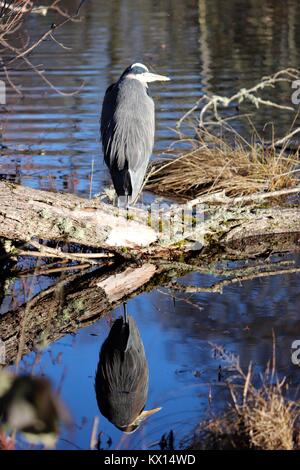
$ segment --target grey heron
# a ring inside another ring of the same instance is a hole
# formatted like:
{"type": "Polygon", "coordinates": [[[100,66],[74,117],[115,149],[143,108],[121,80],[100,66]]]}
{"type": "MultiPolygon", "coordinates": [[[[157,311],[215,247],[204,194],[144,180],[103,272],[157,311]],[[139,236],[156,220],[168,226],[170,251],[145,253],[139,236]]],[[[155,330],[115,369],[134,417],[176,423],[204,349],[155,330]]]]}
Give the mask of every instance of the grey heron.
{"type": "Polygon", "coordinates": [[[148,93],[148,83],[158,81],[169,81],[168,77],[161,75],[150,73],[147,67],[140,63],[134,63],[125,70],[117,82],[111,85],[106,91],[102,106],[101,121],[101,135],[105,162],[109,169],[118,199],[119,205],[135,204],[141,190],[150,157],[154,146],[155,118],[154,102],[148,93]]]}
{"type": "Polygon", "coordinates": [[[100,358],[96,373],[95,384],[96,396],[99,408],[102,414],[119,429],[127,433],[134,432],[146,418],[160,410],[160,408],[156,408],[151,410],[144,410],[147,399],[149,378],[148,366],[143,344],[136,324],[133,318],[129,315],[116,319],[107,338],[103,344],[100,353],[100,358]]]}

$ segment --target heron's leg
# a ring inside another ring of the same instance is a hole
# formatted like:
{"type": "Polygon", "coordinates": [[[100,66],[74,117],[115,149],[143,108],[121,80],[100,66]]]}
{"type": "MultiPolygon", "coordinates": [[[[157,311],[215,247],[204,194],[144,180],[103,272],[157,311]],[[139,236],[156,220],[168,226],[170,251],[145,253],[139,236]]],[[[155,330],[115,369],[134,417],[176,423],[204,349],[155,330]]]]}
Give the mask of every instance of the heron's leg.
{"type": "Polygon", "coordinates": [[[123,195],[125,196],[118,196],[117,201],[119,209],[120,208],[126,209],[128,208],[128,204],[129,198],[128,194],[123,195]]]}
{"type": "Polygon", "coordinates": [[[126,324],[127,322],[127,317],[128,319],[127,312],[127,302],[124,302],[123,304],[123,308],[124,320],[126,324]]]}

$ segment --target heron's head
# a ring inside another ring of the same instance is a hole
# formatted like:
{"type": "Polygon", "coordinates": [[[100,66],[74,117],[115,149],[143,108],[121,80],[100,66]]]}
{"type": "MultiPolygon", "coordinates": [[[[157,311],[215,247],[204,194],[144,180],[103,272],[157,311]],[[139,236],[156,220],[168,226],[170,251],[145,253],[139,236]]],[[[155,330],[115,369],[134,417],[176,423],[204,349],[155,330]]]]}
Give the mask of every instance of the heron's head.
{"type": "Polygon", "coordinates": [[[121,79],[135,79],[137,80],[146,86],[147,86],[148,83],[158,81],[169,81],[170,79],[171,78],[165,76],[149,72],[148,68],[144,65],[140,63],[135,63],[131,65],[122,73],[121,79]]]}
{"type": "Polygon", "coordinates": [[[150,416],[160,411],[162,407],[160,407],[149,410],[145,410],[140,413],[140,414],[132,423],[125,426],[117,426],[117,428],[127,434],[130,434],[134,432],[140,427],[141,423],[147,419],[150,416]]]}

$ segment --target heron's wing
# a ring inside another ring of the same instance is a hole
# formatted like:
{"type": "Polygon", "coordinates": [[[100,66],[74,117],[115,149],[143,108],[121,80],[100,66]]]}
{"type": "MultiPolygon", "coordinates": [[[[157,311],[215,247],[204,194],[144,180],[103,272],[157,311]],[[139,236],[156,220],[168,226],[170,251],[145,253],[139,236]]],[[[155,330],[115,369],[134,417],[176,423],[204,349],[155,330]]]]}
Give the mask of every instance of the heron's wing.
{"type": "Polygon", "coordinates": [[[95,383],[96,393],[98,404],[102,413],[115,424],[121,426],[127,425],[134,421],[143,409],[147,400],[148,388],[148,367],[142,343],[129,346],[125,352],[118,349],[110,349],[108,343],[104,343],[100,355],[100,362],[98,366],[95,383]]]}
{"type": "Polygon", "coordinates": [[[146,378],[148,375],[148,367],[143,344],[136,323],[132,317],[128,315],[128,321],[126,324],[122,318],[117,319],[112,327],[109,335],[102,346],[100,354],[100,360],[97,373],[102,384],[110,391],[130,393],[136,391],[139,387],[142,377],[144,385],[147,381],[146,378]]]}
{"type": "Polygon", "coordinates": [[[113,84],[107,88],[103,102],[101,116],[101,136],[104,154],[105,161],[109,166],[110,160],[110,151],[111,143],[113,138],[115,125],[114,114],[115,113],[118,88],[117,84],[113,84]]]}
{"type": "Polygon", "coordinates": [[[113,148],[116,148],[119,162],[121,163],[126,160],[128,163],[128,169],[134,172],[139,169],[144,161],[148,159],[153,149],[155,124],[154,115],[154,102],[145,91],[145,87],[135,79],[128,79],[119,85],[117,104],[115,115],[116,127],[113,148]]]}

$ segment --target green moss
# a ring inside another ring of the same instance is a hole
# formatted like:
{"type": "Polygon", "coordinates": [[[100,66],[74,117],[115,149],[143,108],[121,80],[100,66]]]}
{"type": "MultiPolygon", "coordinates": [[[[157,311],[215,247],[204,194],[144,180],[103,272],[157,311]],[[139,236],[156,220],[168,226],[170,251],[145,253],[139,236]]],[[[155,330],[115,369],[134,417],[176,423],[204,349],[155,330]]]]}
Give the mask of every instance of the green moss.
{"type": "Polygon", "coordinates": [[[50,341],[49,338],[48,332],[46,331],[42,331],[39,335],[36,342],[36,346],[40,349],[43,349],[47,347],[50,341]]]}
{"type": "Polygon", "coordinates": [[[82,228],[74,228],[73,232],[73,236],[77,238],[79,240],[83,240],[85,236],[85,230],[82,228]]]}
{"type": "Polygon", "coordinates": [[[84,310],[84,304],[82,300],[78,300],[74,299],[76,300],[71,301],[60,313],[58,317],[60,323],[67,323],[74,314],[75,313],[77,318],[84,310]]]}
{"type": "Polygon", "coordinates": [[[38,212],[40,217],[46,219],[52,218],[51,217],[51,212],[47,209],[43,208],[45,209],[43,209],[38,212]]]}
{"type": "Polygon", "coordinates": [[[74,228],[71,220],[67,218],[59,218],[57,221],[57,226],[59,230],[62,234],[65,234],[70,235],[74,228]]]}
{"type": "Polygon", "coordinates": [[[84,239],[85,235],[85,231],[83,228],[79,227],[74,227],[72,220],[71,220],[67,218],[59,218],[57,221],[57,226],[61,234],[62,235],[71,236],[78,239],[84,239]]]}
{"type": "Polygon", "coordinates": [[[12,255],[17,254],[18,252],[17,248],[14,246],[11,240],[6,240],[3,242],[3,246],[6,253],[12,255]]]}
{"type": "Polygon", "coordinates": [[[173,244],[175,245],[173,246],[180,248],[186,245],[187,244],[187,240],[181,239],[183,240],[179,240],[173,244]]]}

